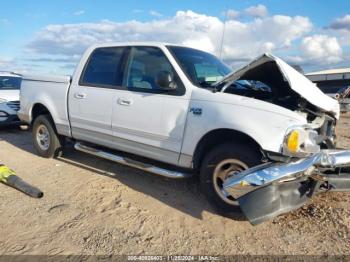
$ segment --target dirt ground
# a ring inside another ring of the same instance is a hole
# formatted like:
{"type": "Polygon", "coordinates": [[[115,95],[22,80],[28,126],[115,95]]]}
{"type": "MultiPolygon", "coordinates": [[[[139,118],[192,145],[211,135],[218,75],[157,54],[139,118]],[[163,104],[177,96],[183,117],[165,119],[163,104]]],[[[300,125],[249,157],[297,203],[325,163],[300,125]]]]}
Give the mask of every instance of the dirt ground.
{"type": "MultiPolygon", "coordinates": [[[[127,254],[131,255],[144,254],[194,254],[216,255],[232,254],[350,254],[350,193],[328,193],[314,198],[312,202],[300,209],[254,227],[247,222],[242,214],[238,213],[229,218],[216,214],[200,193],[195,179],[181,180],[170,180],[106,161],[72,150],[65,153],[64,157],[54,160],[43,159],[35,155],[30,132],[7,128],[0,130],[0,161],[14,169],[19,176],[43,190],[46,195],[41,199],[33,199],[0,183],[0,254],[127,254]]],[[[337,131],[340,146],[350,148],[350,115],[343,115],[337,131]]]]}

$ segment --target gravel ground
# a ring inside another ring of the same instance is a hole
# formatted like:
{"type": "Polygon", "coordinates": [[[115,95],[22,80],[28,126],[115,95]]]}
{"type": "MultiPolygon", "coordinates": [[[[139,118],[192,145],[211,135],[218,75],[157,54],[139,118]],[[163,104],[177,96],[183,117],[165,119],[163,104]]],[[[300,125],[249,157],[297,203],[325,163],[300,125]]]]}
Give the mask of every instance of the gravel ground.
{"type": "MultiPolygon", "coordinates": [[[[30,132],[16,129],[0,129],[0,161],[14,169],[20,177],[44,190],[45,196],[41,200],[33,199],[11,188],[0,184],[0,254],[104,254],[188,254],[224,255],[235,254],[315,254],[319,255],[342,254],[350,254],[350,193],[329,193],[317,196],[307,205],[300,209],[254,227],[249,224],[240,212],[230,217],[223,217],[215,213],[200,193],[195,179],[176,181],[152,175],[130,168],[125,167],[71,150],[65,153],[64,157],[54,160],[41,158],[35,155],[30,132]]],[[[340,146],[350,148],[350,115],[343,115],[337,130],[340,146]]]]}

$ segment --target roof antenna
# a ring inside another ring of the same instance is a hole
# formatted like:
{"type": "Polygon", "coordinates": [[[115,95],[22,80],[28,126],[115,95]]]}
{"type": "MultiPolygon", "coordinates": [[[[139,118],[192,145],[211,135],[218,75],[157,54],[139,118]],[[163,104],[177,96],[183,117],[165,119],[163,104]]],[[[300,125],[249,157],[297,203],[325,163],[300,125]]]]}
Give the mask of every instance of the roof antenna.
{"type": "Polygon", "coordinates": [[[227,18],[228,14],[228,7],[226,6],[225,14],[224,19],[223,29],[221,41],[220,48],[219,58],[221,59],[222,57],[223,46],[225,33],[226,25],[227,18]]]}

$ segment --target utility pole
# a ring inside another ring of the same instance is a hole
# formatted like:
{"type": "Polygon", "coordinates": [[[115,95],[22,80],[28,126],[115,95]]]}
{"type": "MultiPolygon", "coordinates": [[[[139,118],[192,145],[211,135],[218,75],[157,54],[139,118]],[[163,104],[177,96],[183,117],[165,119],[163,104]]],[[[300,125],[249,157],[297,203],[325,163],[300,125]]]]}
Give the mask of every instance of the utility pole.
{"type": "Polygon", "coordinates": [[[227,18],[228,12],[228,7],[226,7],[224,19],[223,29],[222,34],[220,46],[219,58],[221,59],[222,57],[223,46],[225,33],[226,25],[227,18]]]}

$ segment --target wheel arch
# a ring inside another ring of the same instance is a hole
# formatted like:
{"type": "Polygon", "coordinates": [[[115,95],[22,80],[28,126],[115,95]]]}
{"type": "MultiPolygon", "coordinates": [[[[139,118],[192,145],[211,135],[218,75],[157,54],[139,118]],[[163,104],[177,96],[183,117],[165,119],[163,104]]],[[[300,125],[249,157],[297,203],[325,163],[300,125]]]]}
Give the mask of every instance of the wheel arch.
{"type": "Polygon", "coordinates": [[[46,114],[50,115],[51,119],[52,117],[52,115],[46,106],[41,103],[37,103],[33,105],[31,112],[32,122],[31,120],[32,125],[33,123],[38,116],[46,114]]]}
{"type": "Polygon", "coordinates": [[[41,115],[47,115],[50,117],[52,125],[55,131],[57,132],[57,130],[55,122],[53,118],[53,116],[49,110],[44,104],[40,103],[35,103],[33,107],[31,113],[32,119],[31,124],[32,126],[34,122],[37,117],[41,115]]]}
{"type": "Polygon", "coordinates": [[[205,155],[208,151],[221,144],[228,142],[237,142],[246,144],[252,147],[258,151],[262,153],[262,149],[259,143],[250,136],[242,132],[232,129],[228,129],[223,128],[219,129],[212,130],[207,133],[201,138],[196,147],[194,152],[193,159],[193,166],[195,170],[199,170],[200,165],[205,155]]]}

